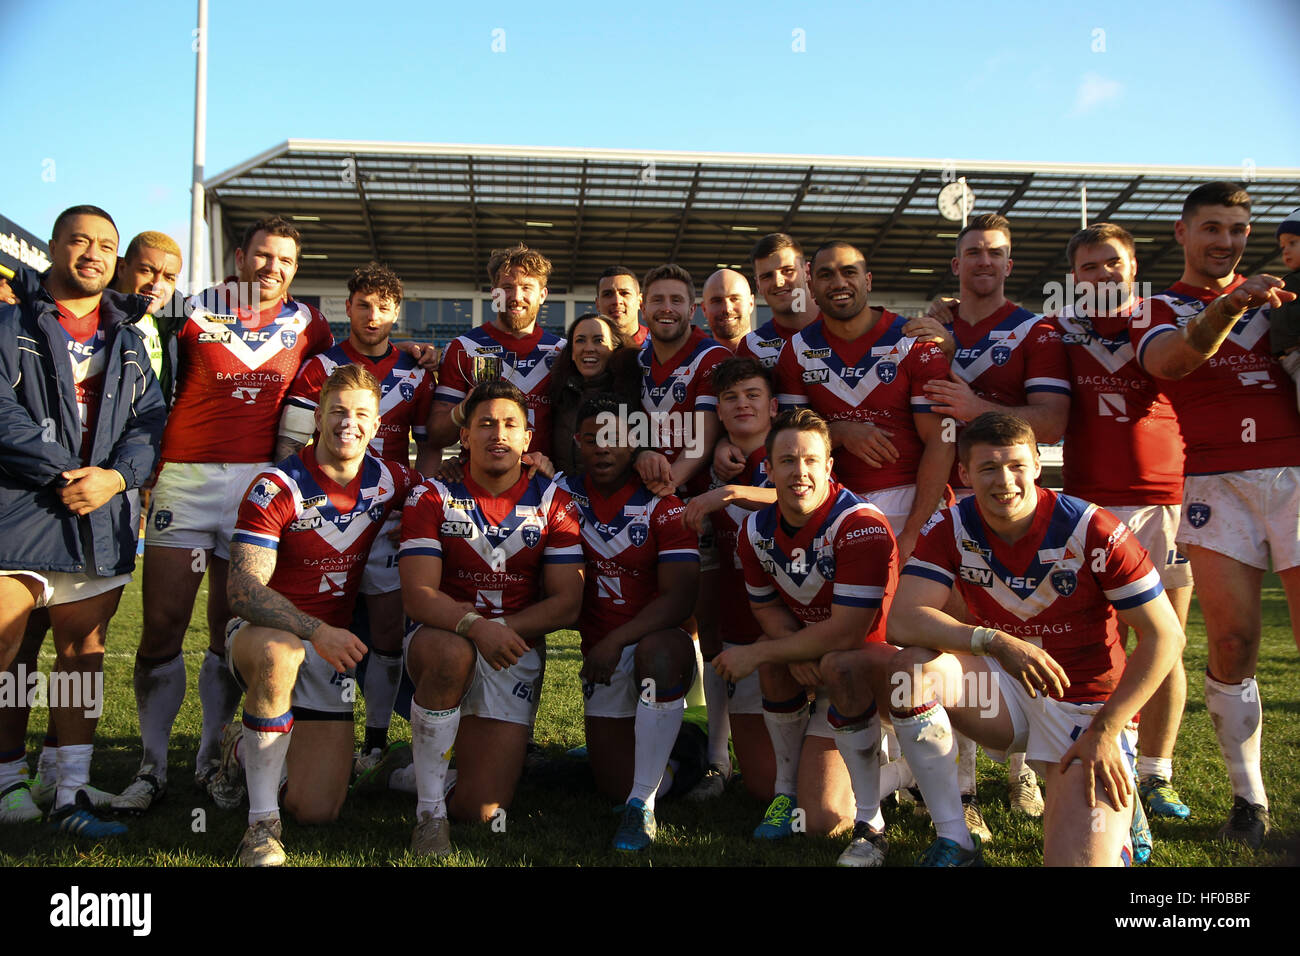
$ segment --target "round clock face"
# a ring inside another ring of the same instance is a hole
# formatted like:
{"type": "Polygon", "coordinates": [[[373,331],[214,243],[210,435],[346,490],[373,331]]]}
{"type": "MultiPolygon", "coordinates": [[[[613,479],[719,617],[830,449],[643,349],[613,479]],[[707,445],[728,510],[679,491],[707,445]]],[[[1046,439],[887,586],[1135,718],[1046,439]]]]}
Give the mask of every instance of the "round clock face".
{"type": "Polygon", "coordinates": [[[974,201],[974,194],[964,182],[953,182],[946,185],[940,192],[938,196],[938,209],[945,218],[954,221],[961,221],[964,214],[968,214],[973,209],[974,201]]]}

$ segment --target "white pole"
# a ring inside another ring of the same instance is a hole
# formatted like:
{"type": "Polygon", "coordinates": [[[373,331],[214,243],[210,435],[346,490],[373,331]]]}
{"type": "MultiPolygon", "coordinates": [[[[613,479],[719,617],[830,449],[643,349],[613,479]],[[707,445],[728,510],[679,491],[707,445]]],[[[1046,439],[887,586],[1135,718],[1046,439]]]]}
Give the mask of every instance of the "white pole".
{"type": "Polygon", "coordinates": [[[193,292],[201,291],[205,286],[207,277],[203,262],[202,226],[205,214],[205,196],[203,183],[205,159],[207,30],[207,0],[198,0],[198,23],[193,45],[196,56],[195,104],[192,197],[190,229],[190,285],[193,292]]]}
{"type": "Polygon", "coordinates": [[[966,179],[963,175],[958,181],[962,187],[961,203],[962,215],[962,228],[964,229],[968,224],[969,205],[968,200],[968,195],[966,183],[966,179]]]}
{"type": "Polygon", "coordinates": [[[1087,193],[1086,183],[1081,186],[1081,229],[1088,228],[1087,193]]]}

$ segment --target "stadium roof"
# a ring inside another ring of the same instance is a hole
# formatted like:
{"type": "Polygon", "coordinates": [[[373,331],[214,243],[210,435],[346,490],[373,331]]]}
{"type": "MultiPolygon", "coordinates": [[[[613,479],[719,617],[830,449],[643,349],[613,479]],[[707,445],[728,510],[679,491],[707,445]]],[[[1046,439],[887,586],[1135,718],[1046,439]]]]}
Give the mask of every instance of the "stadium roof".
{"type": "Polygon", "coordinates": [[[1185,195],[1197,185],[1214,178],[1245,182],[1252,195],[1257,232],[1241,268],[1253,273],[1278,256],[1270,225],[1300,204],[1300,168],[1123,166],[432,144],[289,140],[207,181],[210,217],[220,249],[232,249],[247,224],[272,211],[294,217],[305,235],[302,278],[341,279],[370,257],[385,261],[407,280],[487,287],[484,269],[490,250],[523,240],[554,261],[552,293],[590,286],[601,269],[618,262],[640,272],[666,261],[677,261],[701,279],[724,263],[749,272],[748,252],[755,238],[772,231],[790,232],[809,250],[827,237],[846,238],[865,248],[877,291],[927,298],[956,286],[947,266],[958,224],[940,215],[937,193],[957,176],[964,176],[975,197],[971,215],[997,211],[1012,220],[1015,269],[1007,293],[1026,302],[1041,298],[1043,282],[1063,276],[1065,242],[1080,226],[1081,189],[1086,188],[1089,221],[1116,220],[1137,236],[1142,279],[1160,288],[1177,278],[1182,265],[1171,231],[1185,195]]]}

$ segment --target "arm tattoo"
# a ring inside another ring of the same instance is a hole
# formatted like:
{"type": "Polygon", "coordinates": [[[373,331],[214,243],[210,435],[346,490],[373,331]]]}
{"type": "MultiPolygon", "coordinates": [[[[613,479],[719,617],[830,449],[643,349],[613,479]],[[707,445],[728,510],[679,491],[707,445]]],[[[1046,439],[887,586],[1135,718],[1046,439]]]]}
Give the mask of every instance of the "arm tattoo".
{"type": "Polygon", "coordinates": [[[298,610],[291,602],[267,586],[275,569],[276,554],[274,550],[240,542],[232,542],[230,552],[230,567],[228,579],[228,598],[230,609],[251,624],[281,630],[294,634],[304,640],[309,640],[321,621],[298,610]]]}

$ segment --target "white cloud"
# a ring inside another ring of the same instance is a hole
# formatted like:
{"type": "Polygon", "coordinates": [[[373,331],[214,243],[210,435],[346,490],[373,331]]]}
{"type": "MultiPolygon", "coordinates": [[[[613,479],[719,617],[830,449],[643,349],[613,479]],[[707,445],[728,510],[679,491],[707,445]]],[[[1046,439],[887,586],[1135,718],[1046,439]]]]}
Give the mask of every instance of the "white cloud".
{"type": "Polygon", "coordinates": [[[1106,103],[1118,99],[1124,91],[1124,85],[1118,81],[1090,72],[1083,76],[1076,90],[1075,100],[1071,114],[1075,116],[1089,112],[1106,103]]]}

